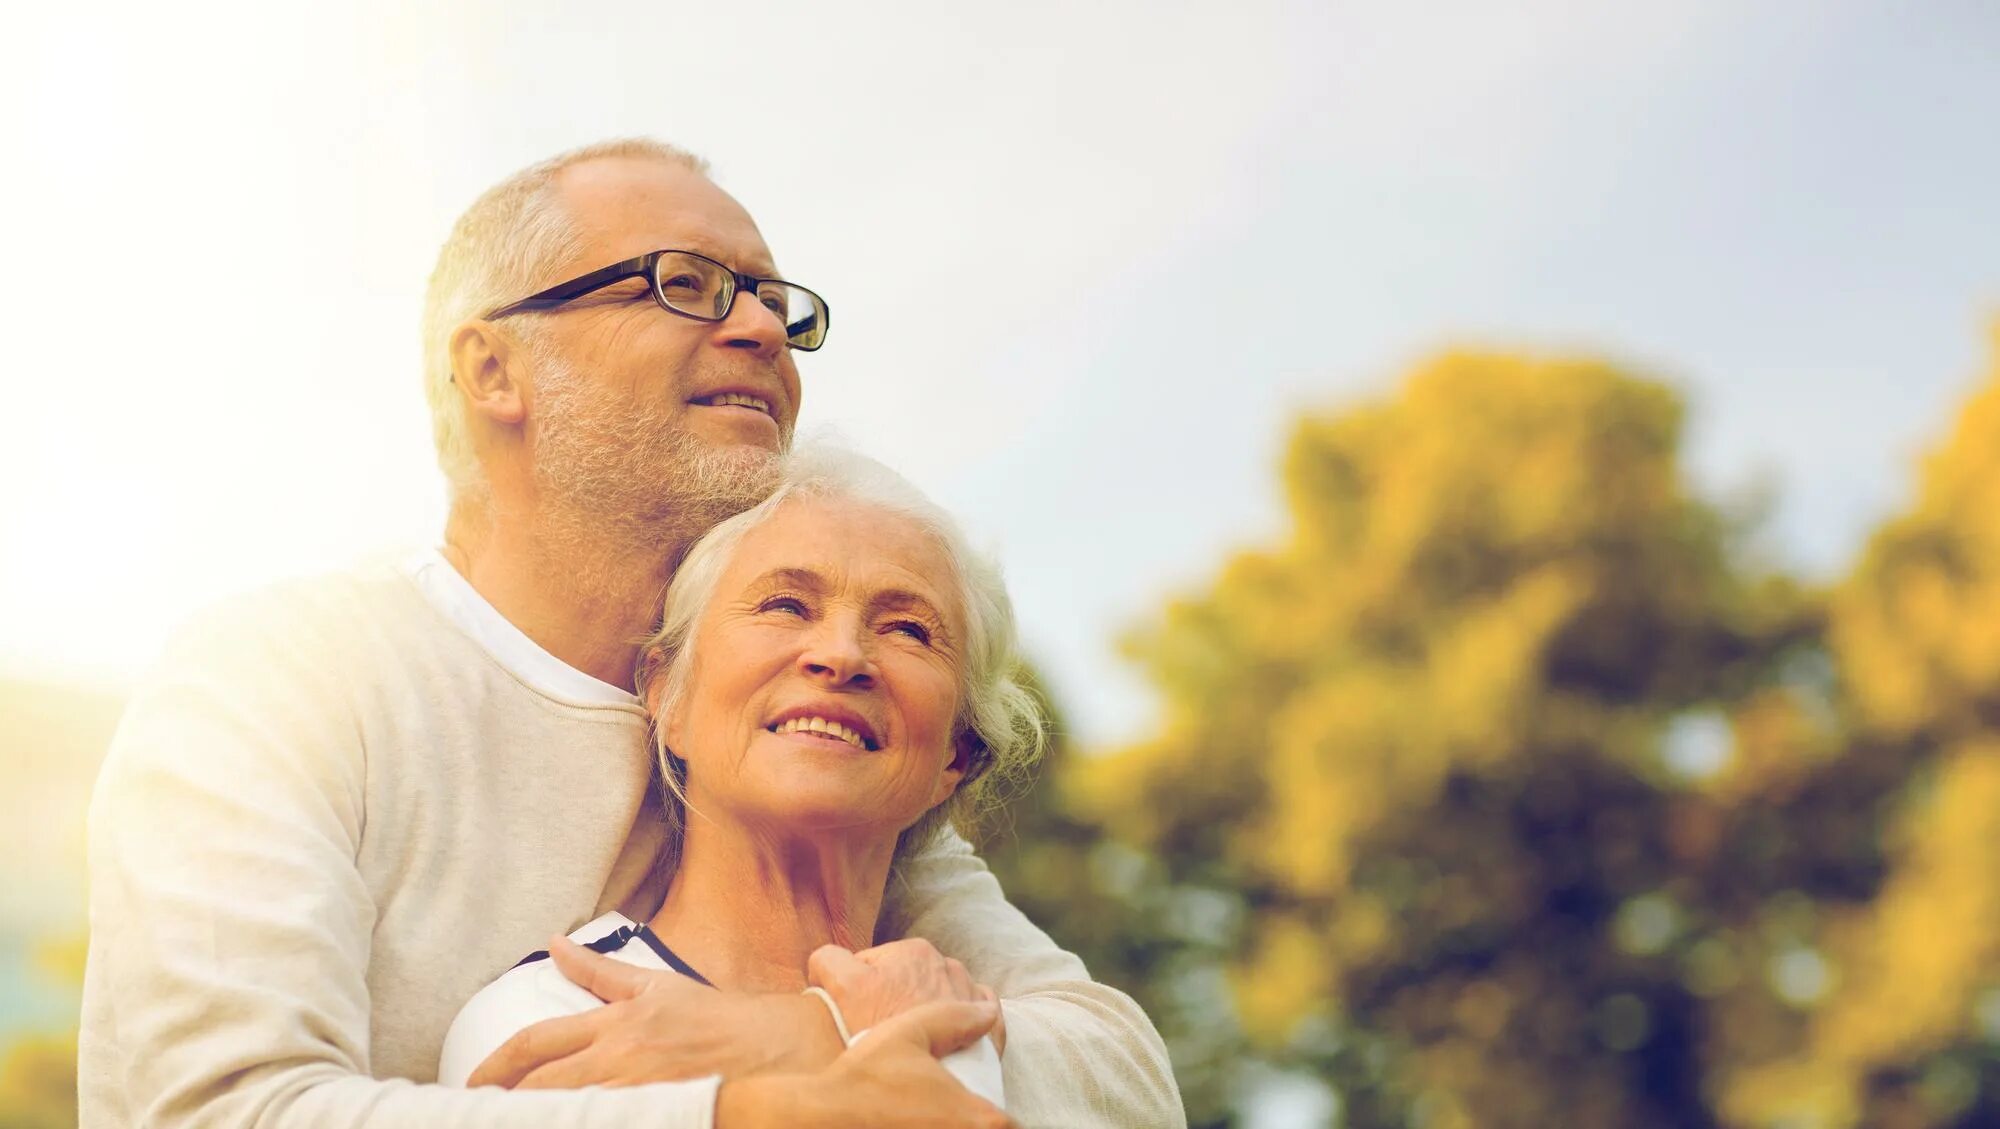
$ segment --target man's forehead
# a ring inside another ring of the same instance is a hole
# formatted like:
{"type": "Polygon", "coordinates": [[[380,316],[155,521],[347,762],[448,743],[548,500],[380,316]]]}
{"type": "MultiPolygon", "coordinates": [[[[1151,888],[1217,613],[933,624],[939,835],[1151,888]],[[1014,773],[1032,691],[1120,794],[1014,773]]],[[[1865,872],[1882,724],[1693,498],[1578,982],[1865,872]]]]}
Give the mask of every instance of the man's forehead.
{"type": "Polygon", "coordinates": [[[602,157],[563,169],[557,183],[566,207],[583,234],[583,246],[572,268],[586,271],[657,249],[672,248],[700,252],[748,274],[776,274],[771,254],[748,211],[705,176],[678,163],[651,157],[602,157]]]}

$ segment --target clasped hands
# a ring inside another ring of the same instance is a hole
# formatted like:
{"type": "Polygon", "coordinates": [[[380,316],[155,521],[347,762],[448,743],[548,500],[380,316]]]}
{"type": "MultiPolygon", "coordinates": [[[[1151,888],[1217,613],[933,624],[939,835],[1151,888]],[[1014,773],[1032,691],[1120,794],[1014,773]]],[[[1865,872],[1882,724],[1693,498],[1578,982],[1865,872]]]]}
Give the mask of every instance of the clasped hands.
{"type": "Polygon", "coordinates": [[[1011,1119],[961,1086],[936,1060],[989,1034],[1003,1051],[1005,1034],[996,994],[972,981],[963,965],[915,937],[856,952],[824,945],[808,960],[808,980],[833,996],[851,1032],[870,1031],[868,1037],[844,1048],[823,1003],[808,995],[717,992],[675,973],[637,968],[559,938],[549,948],[562,974],[606,1002],[603,1008],[533,1024],[507,1041],[475,1070],[467,1084],[539,1089],[634,1085],[722,1074],[725,1080],[717,1099],[716,1129],[757,1129],[761,1126],[1011,1126],[1011,1119]]]}

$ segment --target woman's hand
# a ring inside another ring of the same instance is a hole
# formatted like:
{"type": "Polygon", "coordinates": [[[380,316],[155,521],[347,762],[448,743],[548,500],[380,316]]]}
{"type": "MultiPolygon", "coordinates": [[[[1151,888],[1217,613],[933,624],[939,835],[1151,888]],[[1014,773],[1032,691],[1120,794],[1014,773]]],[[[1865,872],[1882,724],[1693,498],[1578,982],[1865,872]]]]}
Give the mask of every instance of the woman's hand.
{"type": "MultiPolygon", "coordinates": [[[[826,990],[833,997],[852,1032],[869,1029],[898,1014],[926,1003],[939,1001],[976,1002],[986,1000],[998,1004],[997,996],[988,988],[974,983],[962,962],[940,953],[930,942],[921,938],[907,938],[855,952],[827,944],[812,952],[807,967],[809,982],[826,990]]],[[[991,1034],[997,1049],[1004,1052],[1004,1023],[996,1022],[991,1034]]]]}

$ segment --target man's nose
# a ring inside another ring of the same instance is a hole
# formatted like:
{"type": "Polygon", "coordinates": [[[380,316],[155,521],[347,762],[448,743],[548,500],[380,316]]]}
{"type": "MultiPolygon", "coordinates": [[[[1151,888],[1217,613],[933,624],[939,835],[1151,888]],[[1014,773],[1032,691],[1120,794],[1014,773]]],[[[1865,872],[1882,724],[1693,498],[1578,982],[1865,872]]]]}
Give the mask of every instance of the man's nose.
{"type": "Polygon", "coordinates": [[[866,688],[873,685],[875,674],[872,657],[864,640],[861,625],[839,622],[838,617],[830,617],[819,624],[799,656],[800,671],[810,679],[832,688],[866,688]]]}
{"type": "Polygon", "coordinates": [[[744,289],[735,294],[730,312],[721,322],[714,323],[713,343],[721,347],[750,351],[765,359],[775,358],[788,340],[786,328],[780,316],[755,295],[744,289]]]}

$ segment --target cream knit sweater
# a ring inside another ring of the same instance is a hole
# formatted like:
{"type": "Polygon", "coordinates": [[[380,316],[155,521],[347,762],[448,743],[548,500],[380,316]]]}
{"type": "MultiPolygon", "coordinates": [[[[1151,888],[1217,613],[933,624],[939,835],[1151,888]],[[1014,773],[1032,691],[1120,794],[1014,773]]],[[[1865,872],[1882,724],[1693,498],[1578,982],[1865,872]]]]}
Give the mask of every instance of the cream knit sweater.
{"type": "MultiPolygon", "coordinates": [[[[86,1129],[132,1126],[405,1127],[708,1127],[717,1080],[578,1091],[463,1091],[430,1084],[446,1027],[474,992],[548,938],[614,909],[644,921],[659,904],[663,880],[651,870],[659,830],[642,707],[630,695],[575,693],[589,679],[542,652],[533,664],[492,641],[512,628],[474,594],[472,610],[446,607],[407,570],[385,565],[272,591],[209,615],[183,634],[130,704],[98,781],[90,816],[91,930],[79,1059],[81,1122],[86,1129]]],[[[1011,907],[972,850],[953,835],[911,865],[890,917],[964,962],[1005,997],[1009,1111],[1027,1126],[1171,1126],[1185,1123],[1161,1040],[1125,995],[1090,981],[1084,967],[1011,907]]]]}

